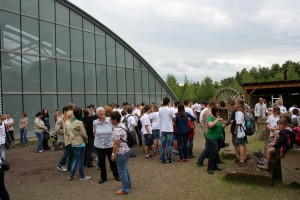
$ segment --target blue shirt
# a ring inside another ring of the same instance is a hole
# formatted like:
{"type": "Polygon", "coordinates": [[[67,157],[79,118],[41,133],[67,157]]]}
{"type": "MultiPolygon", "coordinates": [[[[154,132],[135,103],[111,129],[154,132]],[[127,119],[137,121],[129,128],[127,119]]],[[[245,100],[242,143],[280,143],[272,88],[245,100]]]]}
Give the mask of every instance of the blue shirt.
{"type": "Polygon", "coordinates": [[[106,149],[104,148],[109,148],[113,147],[113,139],[112,135],[113,127],[110,121],[110,118],[106,117],[106,119],[104,123],[102,123],[98,120],[100,119],[94,120],[93,125],[93,132],[95,133],[94,146],[97,148],[106,149]]]}
{"type": "Polygon", "coordinates": [[[187,112],[185,112],[186,116],[185,120],[184,118],[183,120],[181,116],[178,112],[176,115],[176,125],[178,134],[187,134],[189,132],[188,119],[191,119],[193,121],[197,120],[192,115],[187,112]]]}

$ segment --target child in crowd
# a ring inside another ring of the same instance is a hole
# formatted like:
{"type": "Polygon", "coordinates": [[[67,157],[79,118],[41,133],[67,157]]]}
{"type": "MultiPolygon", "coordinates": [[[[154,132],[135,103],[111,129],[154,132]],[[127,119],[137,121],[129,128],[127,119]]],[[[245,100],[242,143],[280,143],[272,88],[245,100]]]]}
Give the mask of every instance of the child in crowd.
{"type": "Polygon", "coordinates": [[[274,139],[275,131],[276,133],[279,129],[278,125],[277,124],[278,119],[279,121],[280,108],[278,106],[274,106],[273,109],[272,114],[268,117],[267,122],[267,127],[270,132],[269,137],[269,142],[272,142],[274,139]]]}
{"type": "Polygon", "coordinates": [[[145,141],[145,145],[144,149],[146,156],[144,157],[148,159],[153,157],[150,153],[150,152],[152,149],[153,142],[153,138],[151,126],[150,119],[148,115],[150,114],[151,110],[149,105],[145,105],[143,109],[144,109],[144,113],[140,118],[142,126],[142,132],[144,136],[145,141]]]}
{"type": "Polygon", "coordinates": [[[159,154],[160,148],[160,120],[159,116],[158,107],[156,104],[153,104],[152,107],[152,113],[149,114],[150,119],[151,123],[151,127],[154,141],[154,155],[159,154]]]}
{"type": "Polygon", "coordinates": [[[276,141],[276,142],[271,148],[264,150],[263,155],[264,153],[264,158],[262,158],[259,162],[258,168],[268,170],[271,157],[274,153],[276,158],[282,157],[287,151],[289,149],[293,147],[294,142],[295,138],[295,134],[289,126],[288,119],[284,117],[277,121],[277,123],[280,131],[279,133],[279,137],[276,141]]]}

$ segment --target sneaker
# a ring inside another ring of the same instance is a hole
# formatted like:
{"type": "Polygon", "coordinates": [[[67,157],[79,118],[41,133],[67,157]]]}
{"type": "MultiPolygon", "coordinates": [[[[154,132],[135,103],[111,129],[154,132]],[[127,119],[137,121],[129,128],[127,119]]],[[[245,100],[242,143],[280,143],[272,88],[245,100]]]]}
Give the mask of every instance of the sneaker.
{"type": "Polygon", "coordinates": [[[258,168],[266,170],[268,170],[268,166],[266,165],[258,165],[258,168]]]}
{"type": "Polygon", "coordinates": [[[70,180],[73,180],[73,176],[71,176],[67,178],[70,180]]]}
{"type": "Polygon", "coordinates": [[[82,180],[87,180],[91,179],[91,176],[86,176],[84,177],[79,179],[82,180]]]}
{"type": "Polygon", "coordinates": [[[126,195],[127,193],[122,190],[118,190],[118,191],[114,193],[117,195],[126,195]]]}
{"type": "Polygon", "coordinates": [[[59,165],[58,164],[57,169],[63,172],[66,172],[68,170],[63,166],[59,165]]]}
{"type": "Polygon", "coordinates": [[[167,160],[169,161],[166,161],[166,163],[173,163],[175,161],[171,160],[167,160]]]}
{"type": "Polygon", "coordinates": [[[40,150],[36,153],[40,153],[44,152],[44,150],[40,150]]]}

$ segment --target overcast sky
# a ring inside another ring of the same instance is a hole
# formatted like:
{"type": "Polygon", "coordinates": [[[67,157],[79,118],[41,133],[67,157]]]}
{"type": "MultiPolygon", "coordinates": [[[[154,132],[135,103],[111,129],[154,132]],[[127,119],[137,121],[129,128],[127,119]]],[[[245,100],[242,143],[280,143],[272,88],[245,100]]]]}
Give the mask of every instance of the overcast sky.
{"type": "Polygon", "coordinates": [[[192,0],[69,0],[102,23],[118,35],[132,47],[165,79],[168,73],[174,74],[180,84],[185,76],[194,81],[202,81],[205,76],[210,76],[215,82],[233,76],[237,72],[245,67],[249,69],[253,66],[270,66],[274,63],[282,64],[287,60],[300,61],[300,0],[294,0],[192,0]]]}

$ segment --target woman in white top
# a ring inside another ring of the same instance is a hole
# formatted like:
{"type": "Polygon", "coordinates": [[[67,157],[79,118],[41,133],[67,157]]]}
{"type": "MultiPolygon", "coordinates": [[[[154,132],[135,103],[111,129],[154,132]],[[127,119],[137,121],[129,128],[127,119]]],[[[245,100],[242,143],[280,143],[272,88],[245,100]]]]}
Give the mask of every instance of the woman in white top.
{"type": "Polygon", "coordinates": [[[5,159],[5,146],[6,134],[4,122],[2,121],[2,117],[0,117],[0,152],[1,158],[5,159]]]}
{"type": "Polygon", "coordinates": [[[28,143],[27,136],[27,130],[28,120],[27,115],[24,111],[23,113],[22,111],[20,121],[19,121],[20,137],[20,144],[21,148],[23,146],[27,147],[28,143]]]}
{"type": "Polygon", "coordinates": [[[157,153],[159,153],[161,144],[160,143],[160,121],[159,114],[158,110],[159,110],[157,105],[153,105],[152,108],[152,113],[149,114],[150,119],[151,123],[152,133],[154,141],[154,156],[157,153]]]}

